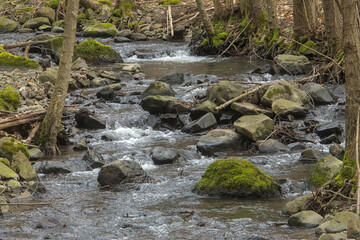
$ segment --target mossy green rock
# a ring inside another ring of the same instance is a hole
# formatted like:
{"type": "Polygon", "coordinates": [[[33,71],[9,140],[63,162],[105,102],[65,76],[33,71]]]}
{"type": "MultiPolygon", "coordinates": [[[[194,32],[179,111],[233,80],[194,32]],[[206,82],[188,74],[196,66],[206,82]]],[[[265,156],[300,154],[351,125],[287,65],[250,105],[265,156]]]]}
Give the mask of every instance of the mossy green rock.
{"type": "Polygon", "coordinates": [[[117,35],[119,33],[115,25],[114,25],[110,23],[100,23],[98,24],[92,25],[84,27],[83,32],[84,30],[84,36],[87,37],[113,37],[117,35]]]}
{"type": "Polygon", "coordinates": [[[51,52],[54,56],[56,55],[60,56],[61,54],[63,41],[63,37],[54,37],[50,39],[44,46],[46,49],[51,51],[51,52]]]}
{"type": "Polygon", "coordinates": [[[330,154],[329,154],[323,158],[309,168],[309,172],[307,176],[307,180],[308,184],[309,184],[316,187],[320,187],[328,181],[333,179],[340,171],[343,165],[343,162],[338,159],[330,154]]]}
{"type": "Polygon", "coordinates": [[[190,116],[193,120],[197,119],[210,112],[211,113],[213,113],[215,117],[217,117],[219,116],[219,112],[220,111],[216,110],[217,104],[210,100],[206,100],[198,106],[191,110],[190,116]]]}
{"type": "Polygon", "coordinates": [[[101,64],[112,63],[123,62],[121,57],[120,54],[110,47],[111,46],[104,45],[100,43],[95,40],[86,40],[75,47],[74,52],[74,56],[73,58],[74,60],[80,57],[84,59],[88,64],[101,64]]]}
{"type": "Polygon", "coordinates": [[[244,90],[241,84],[235,82],[227,81],[219,81],[218,83],[209,90],[207,94],[209,99],[217,103],[217,104],[221,104],[226,102],[231,99],[236,97],[242,94],[244,90]]]}
{"type": "Polygon", "coordinates": [[[57,71],[53,70],[55,71],[46,71],[40,74],[39,79],[40,82],[42,83],[49,82],[53,84],[55,84],[57,77],[57,71]]]}
{"type": "Polygon", "coordinates": [[[8,159],[0,157],[0,163],[2,163],[8,167],[10,167],[10,161],[8,159]]]}
{"type": "Polygon", "coordinates": [[[300,105],[302,104],[284,99],[278,99],[272,103],[272,109],[274,112],[276,114],[282,117],[286,117],[287,115],[291,115],[297,117],[303,117],[306,115],[307,111],[308,110],[300,105]]]}
{"type": "Polygon", "coordinates": [[[2,16],[4,17],[0,17],[0,33],[12,32],[16,30],[18,28],[19,24],[17,22],[7,18],[7,17],[2,16]]]}
{"type": "Polygon", "coordinates": [[[25,154],[25,156],[29,158],[30,156],[28,150],[25,146],[24,144],[23,144],[19,141],[9,137],[4,137],[0,139],[0,157],[7,158],[11,163],[14,155],[21,151],[25,154]]]}
{"type": "Polygon", "coordinates": [[[142,94],[141,93],[142,98],[144,98],[148,96],[158,95],[165,96],[175,96],[176,93],[175,92],[171,87],[172,86],[168,84],[163,82],[157,81],[153,81],[155,82],[150,83],[149,87],[144,90],[142,94]]]}
{"type": "Polygon", "coordinates": [[[20,104],[20,95],[15,89],[10,87],[6,87],[5,89],[0,89],[0,109],[8,111],[16,111],[18,108],[20,104]]]}
{"type": "Polygon", "coordinates": [[[310,103],[310,100],[306,92],[299,89],[295,86],[284,80],[281,80],[281,81],[271,84],[261,99],[261,104],[266,107],[271,107],[273,102],[276,100],[280,99],[284,99],[299,103],[302,106],[306,105],[310,103]]]}
{"type": "Polygon", "coordinates": [[[289,74],[289,73],[294,75],[303,74],[309,72],[312,68],[311,64],[309,60],[306,56],[302,55],[299,56],[286,54],[277,55],[274,59],[276,63],[274,67],[277,72],[281,74],[289,74]]]}
{"type": "Polygon", "coordinates": [[[24,23],[23,27],[27,28],[38,29],[40,26],[45,25],[51,25],[50,20],[48,18],[44,17],[39,17],[32,19],[27,21],[27,22],[24,23]]]}
{"type": "Polygon", "coordinates": [[[19,179],[19,175],[16,173],[11,169],[7,166],[1,162],[0,163],[0,179],[19,179]]]}
{"type": "Polygon", "coordinates": [[[20,181],[19,183],[17,180],[9,180],[7,184],[10,189],[14,192],[19,190],[21,187],[20,181]]]}
{"type": "Polygon", "coordinates": [[[306,55],[311,55],[316,54],[317,46],[314,41],[308,40],[310,41],[307,41],[304,45],[300,46],[299,51],[301,54],[306,55]]]}
{"type": "Polygon", "coordinates": [[[11,168],[16,172],[18,173],[21,178],[27,181],[34,180],[38,179],[37,178],[37,175],[31,164],[30,160],[29,159],[22,151],[18,151],[13,157],[11,164],[11,168]]]}
{"type": "Polygon", "coordinates": [[[251,197],[268,197],[280,194],[281,188],[273,179],[249,161],[238,158],[228,158],[226,159],[218,160],[209,165],[201,179],[196,185],[194,191],[197,193],[213,196],[236,197],[244,198],[251,197]]]}
{"type": "Polygon", "coordinates": [[[33,60],[20,56],[16,56],[12,54],[5,52],[1,52],[0,55],[0,66],[8,66],[21,67],[36,68],[40,67],[39,63],[37,61],[33,60]]]}
{"type": "Polygon", "coordinates": [[[257,115],[248,115],[240,117],[239,119],[234,122],[234,126],[237,132],[247,137],[253,141],[262,140],[266,139],[272,132],[274,129],[274,122],[272,119],[265,115],[261,114],[257,115]]]}
{"type": "Polygon", "coordinates": [[[50,7],[42,7],[44,8],[40,8],[37,12],[36,10],[35,17],[45,17],[49,19],[51,21],[49,22],[54,22],[55,18],[55,10],[50,7]]]}
{"type": "Polygon", "coordinates": [[[141,105],[144,110],[147,111],[152,114],[167,113],[179,113],[188,112],[189,110],[185,103],[174,97],[170,96],[161,96],[157,95],[155,96],[148,96],[141,101],[141,105]]]}

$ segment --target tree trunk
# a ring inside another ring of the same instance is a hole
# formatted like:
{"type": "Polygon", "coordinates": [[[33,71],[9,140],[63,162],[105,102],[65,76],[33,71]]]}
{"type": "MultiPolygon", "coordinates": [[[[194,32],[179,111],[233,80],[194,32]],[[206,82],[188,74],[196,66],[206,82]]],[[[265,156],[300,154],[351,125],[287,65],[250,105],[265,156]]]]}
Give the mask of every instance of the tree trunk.
{"type": "Polygon", "coordinates": [[[224,3],[219,0],[213,0],[214,6],[214,18],[217,20],[228,20],[231,16],[233,11],[233,7],[232,0],[225,0],[225,2],[224,3]]]}
{"type": "Polygon", "coordinates": [[[323,4],[325,23],[325,27],[327,39],[328,48],[329,52],[329,56],[333,58],[337,55],[338,51],[342,48],[342,17],[339,9],[336,3],[336,0],[323,0],[323,4]]]}
{"type": "Polygon", "coordinates": [[[269,30],[274,30],[279,28],[279,26],[277,14],[277,10],[275,5],[274,0],[266,0],[266,8],[267,12],[268,26],[269,30]]]}
{"type": "Polygon", "coordinates": [[[75,38],[78,11],[79,7],[79,0],[73,0],[68,2],[65,19],[65,23],[64,36],[62,51],[57,78],[55,84],[54,89],[49,108],[45,117],[40,137],[42,142],[45,143],[45,148],[49,154],[56,154],[57,138],[57,134],[59,130],[60,126],[60,122],[66,98],[67,97],[68,85],[70,78],[71,69],[75,38]]]}
{"type": "Polygon", "coordinates": [[[359,82],[360,78],[360,33],[358,23],[358,16],[359,14],[356,1],[354,0],[343,0],[342,3],[343,25],[343,36],[347,36],[344,39],[344,65],[345,69],[346,91],[347,94],[346,99],[346,148],[347,156],[352,159],[356,159],[356,150],[358,146],[355,146],[358,142],[356,138],[357,134],[356,128],[357,124],[357,118],[358,108],[360,101],[360,86],[359,82]]]}
{"type": "Polygon", "coordinates": [[[310,38],[314,38],[316,33],[317,26],[318,26],[316,6],[316,0],[293,0],[293,11],[294,29],[295,39],[297,40],[302,36],[309,36],[310,38]]]}
{"type": "Polygon", "coordinates": [[[210,41],[212,41],[212,39],[215,34],[215,32],[211,22],[207,14],[204,6],[202,0],[196,0],[196,2],[200,15],[201,18],[204,24],[207,35],[210,41]]]}
{"type": "Polygon", "coordinates": [[[255,1],[253,0],[249,0],[247,1],[248,9],[248,13],[249,17],[253,19],[253,21],[254,25],[258,28],[265,24],[266,18],[265,10],[263,7],[263,0],[259,0],[255,1]]]}

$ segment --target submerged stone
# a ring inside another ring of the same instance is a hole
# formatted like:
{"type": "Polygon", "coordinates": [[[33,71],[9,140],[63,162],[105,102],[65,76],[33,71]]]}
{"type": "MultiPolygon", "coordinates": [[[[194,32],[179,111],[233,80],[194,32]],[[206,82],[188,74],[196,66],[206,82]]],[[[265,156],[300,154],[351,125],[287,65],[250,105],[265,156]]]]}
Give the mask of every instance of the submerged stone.
{"type": "Polygon", "coordinates": [[[200,181],[196,185],[194,191],[197,193],[213,196],[236,197],[244,198],[251,197],[269,197],[279,195],[281,192],[281,188],[274,179],[269,176],[249,161],[238,158],[228,158],[226,159],[218,160],[214,162],[207,168],[200,181]]]}

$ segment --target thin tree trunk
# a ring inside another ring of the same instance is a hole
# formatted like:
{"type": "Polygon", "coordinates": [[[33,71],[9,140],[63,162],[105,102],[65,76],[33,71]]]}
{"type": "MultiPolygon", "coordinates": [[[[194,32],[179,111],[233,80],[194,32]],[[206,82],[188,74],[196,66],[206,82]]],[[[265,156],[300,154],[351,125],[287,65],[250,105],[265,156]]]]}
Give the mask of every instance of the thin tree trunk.
{"type": "Polygon", "coordinates": [[[318,25],[316,7],[316,0],[293,0],[293,11],[294,27],[295,39],[297,40],[302,36],[309,36],[310,38],[314,38],[316,33],[316,30],[318,25]]]}
{"type": "Polygon", "coordinates": [[[45,143],[45,148],[49,154],[56,154],[57,144],[57,134],[60,126],[60,122],[67,94],[70,77],[75,38],[78,11],[79,7],[79,0],[73,0],[68,2],[66,14],[65,18],[65,22],[64,37],[62,51],[57,79],[55,83],[54,89],[49,108],[45,117],[44,122],[43,129],[41,134],[41,138],[45,143]]]}
{"type": "Polygon", "coordinates": [[[358,154],[356,151],[358,148],[356,139],[357,133],[356,129],[358,108],[360,100],[360,86],[359,82],[360,76],[360,33],[358,23],[358,16],[359,14],[356,1],[352,0],[343,0],[342,3],[343,27],[343,35],[347,37],[344,38],[344,65],[345,69],[346,91],[347,95],[346,100],[346,151],[349,158],[355,159],[358,154]]]}
{"type": "Polygon", "coordinates": [[[276,8],[274,1],[275,0],[266,0],[267,17],[268,21],[268,27],[270,30],[274,30],[279,28],[279,26],[276,8]]]}
{"type": "Polygon", "coordinates": [[[261,25],[266,24],[266,17],[265,10],[263,7],[263,0],[255,0],[257,1],[252,0],[248,0],[248,13],[253,20],[253,22],[257,28],[263,26],[261,25]]]}
{"type": "Polygon", "coordinates": [[[212,39],[215,34],[215,32],[210,20],[209,19],[208,14],[207,16],[206,10],[203,4],[202,0],[196,0],[196,2],[200,15],[201,18],[204,24],[207,35],[209,39],[209,40],[213,40],[212,39]]]}
{"type": "Polygon", "coordinates": [[[333,58],[337,55],[338,51],[342,48],[342,17],[340,11],[336,3],[336,0],[323,0],[323,4],[325,23],[325,27],[329,52],[329,56],[333,58]]]}

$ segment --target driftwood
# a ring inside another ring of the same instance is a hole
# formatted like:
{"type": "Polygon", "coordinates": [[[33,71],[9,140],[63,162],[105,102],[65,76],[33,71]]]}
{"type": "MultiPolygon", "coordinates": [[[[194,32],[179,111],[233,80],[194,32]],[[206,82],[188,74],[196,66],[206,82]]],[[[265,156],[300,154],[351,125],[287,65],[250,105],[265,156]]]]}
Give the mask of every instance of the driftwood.
{"type": "Polygon", "coordinates": [[[4,129],[24,124],[33,122],[38,121],[43,119],[45,115],[47,110],[39,110],[37,111],[30,111],[18,114],[5,118],[0,119],[0,129],[4,129]]]}
{"type": "Polygon", "coordinates": [[[1,46],[5,49],[9,49],[21,47],[26,47],[32,45],[41,45],[49,42],[49,40],[46,40],[42,41],[30,41],[17,43],[9,44],[5,44],[1,46]]]}
{"type": "Polygon", "coordinates": [[[35,122],[35,125],[28,137],[23,143],[28,144],[30,143],[35,136],[35,135],[39,129],[41,124],[39,123],[41,122],[37,122],[36,124],[35,122]]]}
{"type": "Polygon", "coordinates": [[[168,9],[169,22],[171,35],[173,38],[174,34],[173,22],[172,17],[171,6],[169,4],[168,9]]]}

